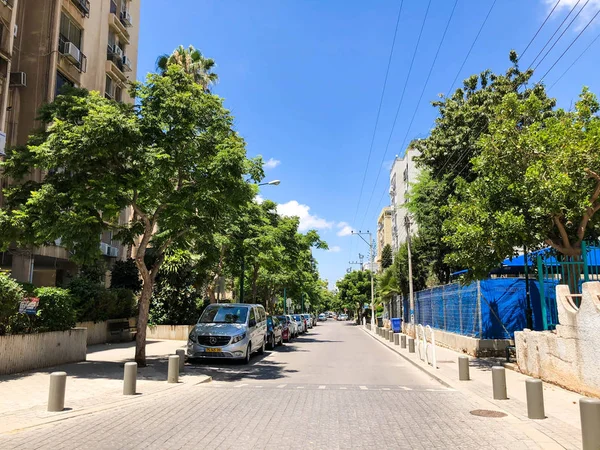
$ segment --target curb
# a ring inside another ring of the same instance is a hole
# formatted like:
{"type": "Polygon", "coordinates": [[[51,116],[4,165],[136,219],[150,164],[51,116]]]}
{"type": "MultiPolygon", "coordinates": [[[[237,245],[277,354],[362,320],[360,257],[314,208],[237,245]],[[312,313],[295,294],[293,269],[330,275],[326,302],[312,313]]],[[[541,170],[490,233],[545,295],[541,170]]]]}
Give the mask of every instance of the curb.
{"type": "Polygon", "coordinates": [[[448,388],[456,389],[444,380],[436,375],[426,368],[419,364],[414,361],[392,347],[387,345],[376,337],[372,335],[369,331],[361,327],[362,330],[369,336],[378,342],[391,351],[397,354],[407,361],[411,363],[412,365],[433,378],[437,381],[444,386],[448,388]]]}

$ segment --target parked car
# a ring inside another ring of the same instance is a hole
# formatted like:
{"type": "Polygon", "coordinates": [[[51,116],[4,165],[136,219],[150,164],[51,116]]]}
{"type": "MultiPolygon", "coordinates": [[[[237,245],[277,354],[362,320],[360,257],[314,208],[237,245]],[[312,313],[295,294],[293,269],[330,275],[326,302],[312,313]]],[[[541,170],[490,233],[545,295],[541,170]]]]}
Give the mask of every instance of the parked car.
{"type": "Polygon", "coordinates": [[[348,314],[342,313],[344,314],[340,314],[340,319],[338,320],[344,321],[348,320],[348,314]]]}
{"type": "Polygon", "coordinates": [[[267,318],[267,344],[270,349],[274,349],[278,345],[283,343],[283,338],[282,334],[283,328],[280,322],[277,317],[269,316],[267,318]]]}
{"type": "Polygon", "coordinates": [[[326,321],[327,319],[327,315],[323,313],[321,313],[320,315],[319,313],[318,320],[321,321],[326,321]]]}
{"type": "Polygon", "coordinates": [[[334,316],[334,313],[330,311],[330,312],[327,313],[328,318],[332,318],[333,320],[334,316]]]}
{"type": "Polygon", "coordinates": [[[287,318],[290,316],[281,315],[277,316],[276,316],[282,326],[282,338],[283,342],[290,342],[292,337],[291,328],[291,319],[287,318]]]}
{"type": "Polygon", "coordinates": [[[311,318],[310,314],[304,313],[306,314],[302,314],[302,315],[306,322],[307,328],[313,328],[312,318],[311,318]]]}
{"type": "Polygon", "coordinates": [[[247,304],[212,304],[205,309],[194,328],[189,335],[186,356],[191,361],[202,358],[227,358],[244,360],[247,364],[254,352],[264,353],[267,340],[267,317],[263,305],[247,304]]]}
{"type": "Polygon", "coordinates": [[[308,329],[305,318],[298,314],[291,315],[298,324],[299,333],[305,333],[309,330],[308,329]]]}
{"type": "Polygon", "coordinates": [[[293,316],[289,314],[285,316],[287,317],[291,332],[291,337],[294,338],[298,337],[300,333],[299,325],[297,321],[295,320],[293,316]]]}

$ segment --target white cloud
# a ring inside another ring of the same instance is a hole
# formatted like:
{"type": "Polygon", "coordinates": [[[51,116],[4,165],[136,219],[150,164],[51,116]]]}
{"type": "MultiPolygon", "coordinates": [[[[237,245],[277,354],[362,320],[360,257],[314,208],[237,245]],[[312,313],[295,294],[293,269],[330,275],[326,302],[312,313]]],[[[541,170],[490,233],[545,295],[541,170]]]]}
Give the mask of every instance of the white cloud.
{"type": "Polygon", "coordinates": [[[336,253],[341,251],[341,247],[337,246],[331,246],[330,248],[329,246],[328,252],[332,252],[336,253]]]}
{"type": "Polygon", "coordinates": [[[279,215],[289,217],[296,216],[300,218],[299,231],[303,232],[312,229],[329,229],[333,227],[334,223],[326,220],[315,215],[310,214],[310,207],[304,204],[300,204],[295,200],[288,201],[289,202],[277,205],[277,211],[279,215]]]}
{"type": "MultiPolygon", "coordinates": [[[[562,0],[558,5],[556,10],[553,15],[554,19],[558,19],[558,13],[563,12],[566,14],[578,3],[579,3],[573,12],[569,17],[567,24],[573,19],[582,8],[583,5],[586,5],[582,12],[580,13],[575,22],[573,30],[578,32],[584,28],[592,18],[600,6],[600,0],[590,0],[588,4],[580,2],[576,0],[562,0]]],[[[550,11],[554,6],[557,0],[544,0],[550,11]]],[[[590,26],[596,26],[600,25],[600,19],[596,18],[590,26]]]]}
{"type": "Polygon", "coordinates": [[[264,163],[264,168],[267,169],[273,169],[275,168],[281,164],[281,161],[273,158],[271,158],[264,163]]]}
{"type": "Polygon", "coordinates": [[[337,234],[339,236],[346,236],[351,235],[353,230],[351,226],[348,223],[344,222],[339,222],[336,226],[340,229],[337,234]]]}
{"type": "Polygon", "coordinates": [[[262,196],[258,195],[256,195],[254,201],[258,204],[262,204],[264,202],[264,198],[262,196]]]}

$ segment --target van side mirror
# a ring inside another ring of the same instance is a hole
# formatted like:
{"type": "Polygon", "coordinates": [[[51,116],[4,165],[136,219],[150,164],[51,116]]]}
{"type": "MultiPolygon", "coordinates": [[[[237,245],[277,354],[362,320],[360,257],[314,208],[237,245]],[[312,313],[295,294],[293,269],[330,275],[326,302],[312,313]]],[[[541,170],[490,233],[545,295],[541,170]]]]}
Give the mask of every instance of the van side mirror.
{"type": "Polygon", "coordinates": [[[256,325],[256,320],[254,319],[250,319],[249,322],[249,327],[255,327],[256,325]]]}

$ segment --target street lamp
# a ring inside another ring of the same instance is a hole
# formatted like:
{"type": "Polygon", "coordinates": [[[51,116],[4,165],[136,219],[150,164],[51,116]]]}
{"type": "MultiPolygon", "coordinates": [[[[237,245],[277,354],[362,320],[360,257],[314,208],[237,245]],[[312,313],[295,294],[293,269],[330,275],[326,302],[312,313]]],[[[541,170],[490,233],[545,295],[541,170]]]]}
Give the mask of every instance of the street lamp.
{"type": "Polygon", "coordinates": [[[374,296],[374,290],[373,261],[374,253],[372,233],[370,231],[362,232],[359,230],[358,232],[352,231],[351,234],[359,236],[369,246],[370,252],[370,264],[371,290],[371,311],[372,315],[371,320],[372,330],[374,330],[375,326],[374,296]],[[367,242],[363,235],[369,235],[369,242],[367,242]]]}
{"type": "MultiPolygon", "coordinates": [[[[244,282],[245,262],[245,258],[243,252],[243,240],[245,239],[242,239],[242,259],[240,279],[240,303],[243,303],[244,299],[244,282]]],[[[259,183],[258,186],[266,185],[270,185],[275,186],[279,185],[282,182],[279,180],[274,180],[267,182],[263,183],[259,183]]]]}

